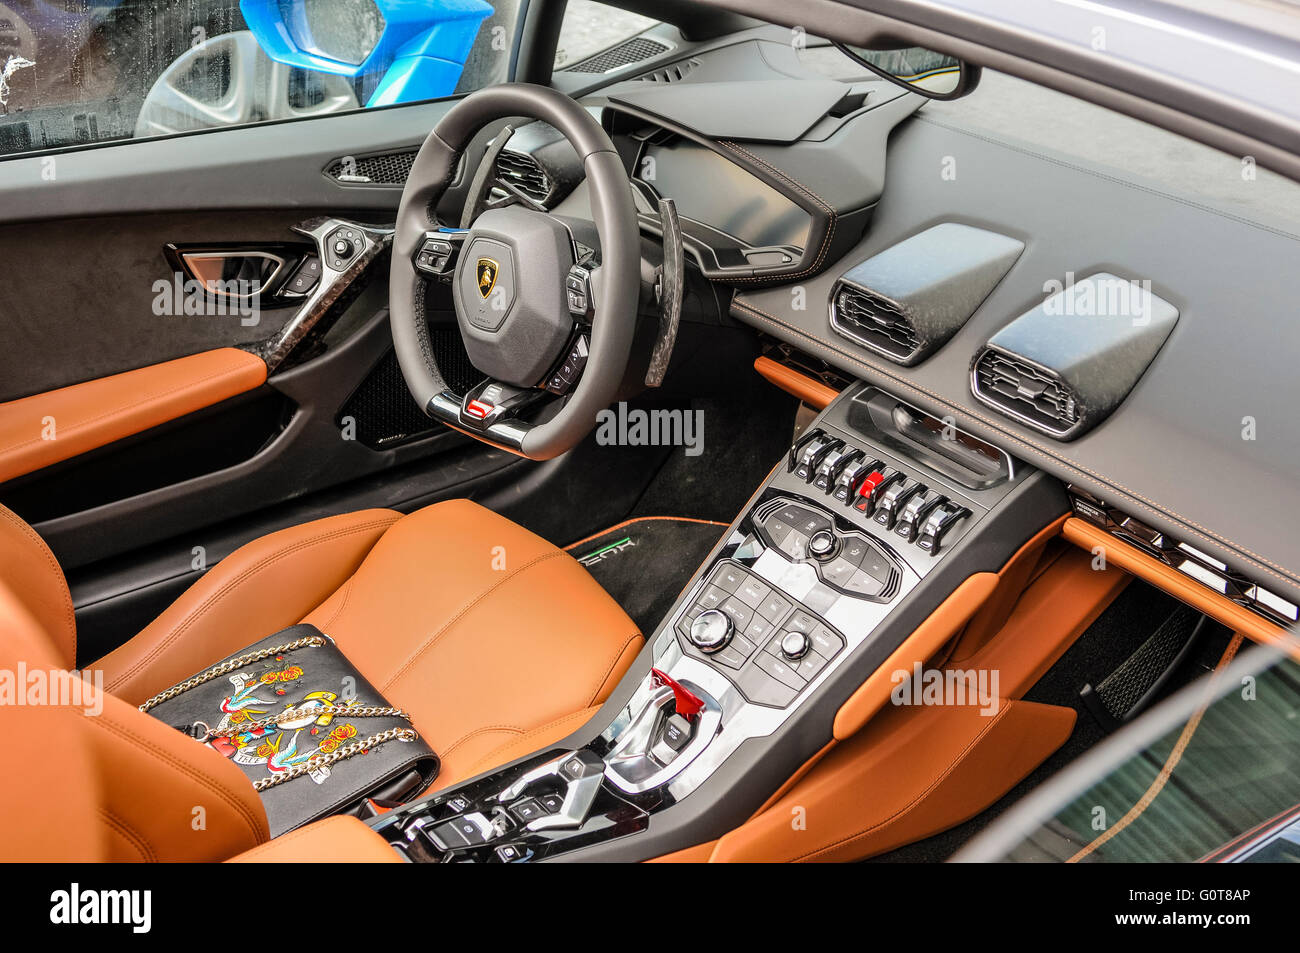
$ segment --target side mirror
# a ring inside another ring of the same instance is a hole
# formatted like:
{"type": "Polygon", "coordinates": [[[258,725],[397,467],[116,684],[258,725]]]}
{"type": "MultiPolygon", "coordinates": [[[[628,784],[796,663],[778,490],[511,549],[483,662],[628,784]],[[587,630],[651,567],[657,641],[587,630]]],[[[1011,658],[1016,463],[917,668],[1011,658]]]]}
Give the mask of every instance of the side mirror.
{"type": "Polygon", "coordinates": [[[948,55],[919,47],[896,49],[874,50],[837,43],[837,47],[849,57],[879,75],[914,92],[932,99],[947,100],[959,98],[974,90],[980,80],[981,68],[964,62],[948,55]]]}

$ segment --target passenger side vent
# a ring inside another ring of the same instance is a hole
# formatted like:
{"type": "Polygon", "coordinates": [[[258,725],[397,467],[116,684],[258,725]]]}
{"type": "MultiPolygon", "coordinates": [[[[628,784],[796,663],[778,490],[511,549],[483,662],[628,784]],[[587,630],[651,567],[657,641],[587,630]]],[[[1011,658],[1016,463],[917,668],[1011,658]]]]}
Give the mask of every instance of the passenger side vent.
{"type": "Polygon", "coordinates": [[[418,150],[411,150],[358,157],[342,157],[333,161],[324,171],[328,177],[343,185],[388,185],[399,186],[405,184],[415,160],[418,150]]]}
{"type": "Polygon", "coordinates": [[[972,383],[974,395],[985,403],[1036,428],[1058,436],[1070,432],[1079,422],[1079,403],[1067,387],[1053,375],[1026,362],[1014,359],[987,347],[975,362],[972,383]]]}
{"type": "Polygon", "coordinates": [[[608,73],[662,54],[673,48],[668,44],[646,37],[635,37],[627,41],[569,67],[565,71],[601,74],[608,73]]]}
{"type": "Polygon", "coordinates": [[[650,72],[638,77],[637,80],[643,82],[665,84],[673,83],[683,80],[694,71],[700,64],[700,59],[690,58],[650,72]]]}
{"type": "Polygon", "coordinates": [[[502,151],[498,157],[496,170],[498,180],[511,186],[540,204],[544,204],[552,192],[552,184],[546,173],[532,157],[521,153],[502,151]]]}
{"type": "Polygon", "coordinates": [[[1125,400],[1169,337],[1178,319],[1178,308],[1151,292],[1149,283],[1100,272],[1062,285],[1062,289],[1001,328],[986,341],[971,363],[970,387],[975,399],[1022,423],[1060,440],[1072,440],[1100,423],[1125,400]]]}
{"type": "Polygon", "coordinates": [[[907,361],[917,350],[919,343],[915,329],[894,303],[872,293],[843,284],[835,298],[832,320],[835,329],[846,336],[901,362],[907,361]]]}

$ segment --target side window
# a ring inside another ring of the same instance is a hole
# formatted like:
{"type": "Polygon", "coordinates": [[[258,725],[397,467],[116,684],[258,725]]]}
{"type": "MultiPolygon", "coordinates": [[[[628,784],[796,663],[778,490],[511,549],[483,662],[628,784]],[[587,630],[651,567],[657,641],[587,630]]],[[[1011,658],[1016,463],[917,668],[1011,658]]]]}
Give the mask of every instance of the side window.
{"type": "Polygon", "coordinates": [[[523,0],[181,0],[0,0],[0,156],[93,143],[163,135],[270,120],[292,119],[445,97],[509,79],[523,0]]]}
{"type": "Polygon", "coordinates": [[[656,25],[659,21],[591,0],[569,0],[561,26],[554,66],[555,69],[565,69],[618,45],[656,25]]]}

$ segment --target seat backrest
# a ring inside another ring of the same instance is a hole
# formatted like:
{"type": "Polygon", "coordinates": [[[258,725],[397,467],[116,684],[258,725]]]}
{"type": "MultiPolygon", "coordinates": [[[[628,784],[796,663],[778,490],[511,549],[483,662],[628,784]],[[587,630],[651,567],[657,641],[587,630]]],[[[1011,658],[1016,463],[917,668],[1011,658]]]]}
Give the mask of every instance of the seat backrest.
{"type": "Polygon", "coordinates": [[[52,552],[41,537],[22,519],[4,506],[0,506],[0,578],[10,590],[10,594],[44,633],[45,640],[59,665],[69,669],[76,666],[76,626],[73,605],[63,572],[52,552]]]}
{"type": "Polygon", "coordinates": [[[0,860],[139,861],[223,860],[268,840],[267,820],[260,799],[242,770],[216,752],[112,695],[96,690],[104,681],[92,671],[80,673],[76,684],[67,677],[75,662],[75,617],[63,573],[41,538],[12,512],[0,506],[0,765],[8,780],[0,788],[0,860]]]}

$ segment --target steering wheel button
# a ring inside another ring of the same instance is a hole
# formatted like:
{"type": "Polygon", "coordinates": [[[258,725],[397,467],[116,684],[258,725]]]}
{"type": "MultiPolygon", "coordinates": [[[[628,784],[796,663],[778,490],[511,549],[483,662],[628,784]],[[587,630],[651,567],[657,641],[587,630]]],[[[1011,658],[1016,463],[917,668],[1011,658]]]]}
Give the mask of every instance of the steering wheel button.
{"type": "Polygon", "coordinates": [[[486,419],[495,409],[495,405],[479,400],[470,400],[466,406],[466,414],[477,419],[486,419]]]}

